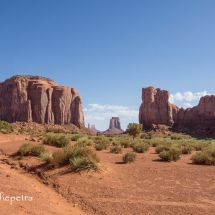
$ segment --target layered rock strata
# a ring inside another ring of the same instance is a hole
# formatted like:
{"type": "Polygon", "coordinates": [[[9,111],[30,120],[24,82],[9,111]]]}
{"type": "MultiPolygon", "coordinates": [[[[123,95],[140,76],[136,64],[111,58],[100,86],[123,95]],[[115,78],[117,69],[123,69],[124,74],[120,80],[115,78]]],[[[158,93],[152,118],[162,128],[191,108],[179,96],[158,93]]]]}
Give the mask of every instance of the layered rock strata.
{"type": "Polygon", "coordinates": [[[20,121],[27,122],[35,122],[43,124],[45,123],[52,124],[67,124],[71,123],[79,127],[84,127],[84,117],[82,107],[82,101],[76,89],[59,85],[52,80],[47,78],[36,76],[15,76],[0,83],[0,119],[10,122],[20,121]]]}

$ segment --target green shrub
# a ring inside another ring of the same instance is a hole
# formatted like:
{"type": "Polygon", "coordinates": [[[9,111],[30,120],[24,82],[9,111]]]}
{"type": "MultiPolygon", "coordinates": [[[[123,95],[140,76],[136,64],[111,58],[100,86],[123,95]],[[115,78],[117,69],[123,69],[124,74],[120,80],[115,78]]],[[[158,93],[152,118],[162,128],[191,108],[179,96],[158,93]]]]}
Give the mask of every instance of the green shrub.
{"type": "Polygon", "coordinates": [[[210,143],[206,142],[201,142],[199,143],[195,143],[193,144],[193,148],[197,151],[201,151],[208,147],[210,143]]]}
{"type": "Polygon", "coordinates": [[[171,139],[174,140],[181,140],[183,138],[175,136],[171,136],[171,139]]]}
{"type": "Polygon", "coordinates": [[[194,164],[205,165],[215,165],[215,149],[209,148],[207,149],[206,149],[200,152],[198,152],[194,155],[191,158],[191,159],[194,164]]]}
{"type": "Polygon", "coordinates": [[[75,146],[71,146],[69,147],[64,149],[64,150],[67,154],[67,156],[69,159],[75,157],[91,157],[98,162],[100,161],[96,153],[95,153],[90,149],[86,147],[79,147],[75,146]]]}
{"type": "Polygon", "coordinates": [[[110,152],[116,154],[122,153],[122,148],[119,146],[114,146],[110,148],[110,152]]]}
{"type": "Polygon", "coordinates": [[[60,150],[59,151],[55,151],[52,155],[53,158],[51,162],[55,167],[60,167],[58,166],[67,165],[69,163],[68,160],[67,155],[64,151],[60,150]]]}
{"type": "Polygon", "coordinates": [[[129,123],[127,127],[126,132],[127,133],[132,136],[133,136],[133,139],[139,135],[142,131],[143,129],[143,125],[141,124],[133,123],[129,123]]]}
{"type": "Polygon", "coordinates": [[[119,140],[113,140],[112,145],[115,146],[119,146],[120,144],[119,140]]]}
{"type": "Polygon", "coordinates": [[[13,132],[14,130],[11,124],[7,122],[2,120],[1,122],[0,120],[0,132],[1,132],[5,134],[13,132]]]}
{"type": "Polygon", "coordinates": [[[123,145],[125,149],[126,148],[130,147],[130,141],[125,139],[126,140],[121,140],[120,143],[122,147],[123,145]]]}
{"type": "Polygon", "coordinates": [[[0,132],[4,134],[6,134],[11,133],[9,132],[5,129],[0,129],[0,132]]]}
{"type": "Polygon", "coordinates": [[[91,157],[98,162],[100,161],[96,153],[95,153],[90,149],[86,147],[82,147],[77,145],[72,146],[68,145],[62,150],[61,150],[54,152],[52,156],[53,156],[52,164],[57,167],[60,166],[70,164],[70,159],[72,159],[75,157],[91,157]]]}
{"type": "Polygon", "coordinates": [[[139,137],[142,139],[152,139],[153,137],[153,133],[151,132],[147,132],[149,133],[144,133],[139,137]]]}
{"type": "Polygon", "coordinates": [[[93,144],[93,140],[88,138],[89,137],[80,137],[77,141],[77,143],[76,144],[80,146],[84,146],[82,147],[87,146],[92,146],[93,144]]]}
{"type": "Polygon", "coordinates": [[[45,135],[42,142],[43,142],[43,144],[54,146],[62,148],[69,144],[70,141],[68,137],[64,135],[58,134],[49,133],[45,135]]]}
{"type": "Polygon", "coordinates": [[[133,152],[128,152],[124,154],[122,158],[123,162],[126,163],[130,163],[135,161],[136,159],[136,154],[133,152]]]}
{"type": "Polygon", "coordinates": [[[106,144],[98,143],[96,145],[95,143],[95,148],[97,151],[106,150],[108,147],[106,144]]]}
{"type": "Polygon", "coordinates": [[[53,157],[47,152],[41,152],[39,156],[41,160],[45,162],[46,163],[50,163],[52,161],[53,157]]]}
{"type": "Polygon", "coordinates": [[[160,144],[156,147],[156,151],[158,154],[163,151],[166,150],[168,150],[170,148],[171,144],[172,143],[163,143],[165,144],[160,144]]]}
{"type": "Polygon", "coordinates": [[[192,150],[192,147],[186,146],[185,145],[182,149],[182,154],[191,154],[192,150]]]}
{"type": "Polygon", "coordinates": [[[42,153],[48,152],[47,151],[44,146],[40,145],[36,145],[31,143],[25,143],[21,145],[18,151],[19,154],[23,156],[29,156],[27,155],[34,156],[38,156],[42,153]]]}
{"type": "Polygon", "coordinates": [[[96,141],[95,148],[95,149],[99,151],[104,150],[106,150],[108,147],[110,143],[108,139],[102,139],[98,141],[96,141]]]}
{"type": "Polygon", "coordinates": [[[182,153],[180,148],[176,147],[171,147],[167,150],[164,150],[159,153],[159,156],[162,160],[170,162],[171,161],[176,161],[180,159],[181,153],[182,153]]]}
{"type": "Polygon", "coordinates": [[[81,134],[73,134],[71,135],[70,136],[71,141],[76,141],[80,138],[84,136],[81,134]]]}
{"type": "Polygon", "coordinates": [[[139,142],[135,143],[132,147],[134,151],[139,153],[143,153],[149,150],[150,145],[147,143],[142,142],[139,142]]]}
{"type": "Polygon", "coordinates": [[[83,170],[87,170],[88,171],[92,170],[96,172],[100,172],[102,171],[102,167],[98,162],[97,160],[90,156],[86,157],[76,157],[72,158],[69,160],[72,167],[74,171],[78,172],[83,170]]]}
{"type": "Polygon", "coordinates": [[[159,144],[159,142],[152,142],[151,146],[152,144],[152,147],[157,147],[159,144]]]}

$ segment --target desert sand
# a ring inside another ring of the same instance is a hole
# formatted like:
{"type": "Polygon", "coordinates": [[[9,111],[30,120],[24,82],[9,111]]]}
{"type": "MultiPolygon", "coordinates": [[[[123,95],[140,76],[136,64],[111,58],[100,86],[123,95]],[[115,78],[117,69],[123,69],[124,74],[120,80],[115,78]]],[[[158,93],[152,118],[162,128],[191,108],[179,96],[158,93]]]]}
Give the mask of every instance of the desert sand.
{"type": "MultiPolygon", "coordinates": [[[[91,172],[73,173],[69,166],[55,169],[47,168],[37,157],[24,157],[20,159],[12,156],[23,142],[27,142],[24,135],[4,134],[0,134],[0,143],[1,157],[0,169],[1,181],[0,190],[6,196],[19,196],[23,195],[34,198],[30,201],[13,201],[11,205],[9,201],[0,200],[0,214],[8,215],[15,214],[66,214],[84,214],[97,214],[114,215],[125,214],[129,215],[136,214],[214,214],[215,208],[215,170],[214,166],[202,166],[192,164],[190,159],[191,155],[182,155],[182,158],[176,162],[161,162],[155,152],[155,148],[151,147],[149,151],[143,154],[137,154],[137,158],[135,162],[130,164],[122,164],[122,154],[112,154],[107,150],[97,152],[103,165],[108,168],[100,174],[91,172]]],[[[54,147],[46,146],[51,152],[57,149],[54,147]]],[[[130,149],[124,149],[124,152],[132,150],[130,149]]]]}

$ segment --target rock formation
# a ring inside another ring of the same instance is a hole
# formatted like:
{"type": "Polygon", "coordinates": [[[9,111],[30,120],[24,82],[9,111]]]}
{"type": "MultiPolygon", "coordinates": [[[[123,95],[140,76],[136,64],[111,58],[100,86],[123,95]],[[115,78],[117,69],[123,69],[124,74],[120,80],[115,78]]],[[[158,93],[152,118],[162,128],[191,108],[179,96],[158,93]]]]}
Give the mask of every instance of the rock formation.
{"type": "Polygon", "coordinates": [[[95,125],[90,125],[88,122],[88,129],[89,129],[95,133],[100,132],[100,131],[96,129],[95,125]]]}
{"type": "Polygon", "coordinates": [[[67,124],[71,123],[79,127],[84,127],[84,117],[82,107],[82,101],[76,89],[64,86],[60,86],[52,80],[47,78],[36,76],[15,76],[0,83],[0,120],[4,120],[10,122],[20,121],[27,122],[35,122],[43,124],[45,123],[52,124],[67,124]]]}
{"type": "Polygon", "coordinates": [[[119,134],[125,132],[121,129],[121,125],[119,117],[112,117],[110,120],[109,129],[105,130],[107,131],[102,132],[102,134],[119,134]]]}
{"type": "Polygon", "coordinates": [[[145,126],[143,127],[151,127],[152,124],[165,124],[171,126],[173,125],[172,114],[172,106],[168,101],[169,96],[169,92],[165,90],[162,90],[158,88],[156,89],[153,87],[149,87],[147,88],[143,88],[142,91],[142,103],[140,107],[139,114],[139,122],[145,126]]]}
{"type": "Polygon", "coordinates": [[[139,123],[143,124],[145,128],[150,128],[154,124],[164,124],[172,127],[180,131],[186,131],[191,130],[197,133],[211,134],[215,135],[215,130],[213,129],[215,125],[215,95],[207,95],[201,98],[198,105],[192,108],[188,108],[186,109],[177,107],[176,105],[172,104],[168,101],[169,99],[169,92],[165,90],[157,89],[153,87],[142,88],[142,103],[140,107],[139,114],[139,123]]]}

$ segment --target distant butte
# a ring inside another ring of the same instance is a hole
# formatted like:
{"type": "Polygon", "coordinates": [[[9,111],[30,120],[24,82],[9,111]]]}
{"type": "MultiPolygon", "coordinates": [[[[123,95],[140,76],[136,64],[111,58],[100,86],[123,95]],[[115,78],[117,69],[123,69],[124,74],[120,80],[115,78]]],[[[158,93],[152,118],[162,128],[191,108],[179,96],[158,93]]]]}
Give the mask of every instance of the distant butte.
{"type": "Polygon", "coordinates": [[[164,124],[169,126],[179,132],[192,133],[201,133],[207,135],[211,135],[215,136],[215,95],[208,95],[201,97],[198,105],[192,108],[188,108],[186,109],[177,107],[177,106],[169,102],[169,92],[165,90],[161,90],[160,88],[148,87],[146,88],[142,88],[142,103],[139,110],[139,123],[143,124],[143,128],[152,128],[154,123],[156,125],[160,124],[164,124]]]}
{"type": "Polygon", "coordinates": [[[95,125],[90,125],[88,122],[88,129],[89,129],[95,133],[101,132],[100,131],[96,129],[95,125]]]}
{"type": "Polygon", "coordinates": [[[125,132],[121,129],[121,125],[119,117],[112,117],[110,120],[109,129],[105,130],[107,131],[102,132],[102,134],[119,134],[125,132]]]}
{"type": "Polygon", "coordinates": [[[8,79],[3,82],[0,82],[0,120],[4,120],[10,122],[20,121],[23,122],[36,122],[42,124],[46,123],[49,124],[73,124],[79,127],[84,127],[84,117],[82,107],[82,101],[76,89],[69,87],[61,86],[56,83],[51,79],[38,76],[21,76],[17,75],[8,79]]]}

